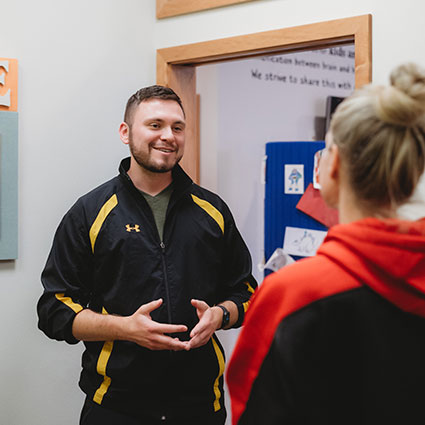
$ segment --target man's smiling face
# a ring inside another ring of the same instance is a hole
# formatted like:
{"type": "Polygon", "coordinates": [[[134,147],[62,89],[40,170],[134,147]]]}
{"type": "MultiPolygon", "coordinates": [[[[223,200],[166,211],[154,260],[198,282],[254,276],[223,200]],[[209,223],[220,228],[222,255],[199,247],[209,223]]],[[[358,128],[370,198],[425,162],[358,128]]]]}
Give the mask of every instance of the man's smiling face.
{"type": "Polygon", "coordinates": [[[165,100],[153,98],[146,101],[142,101],[135,110],[128,134],[128,142],[131,154],[138,165],[151,172],[163,173],[171,170],[179,162],[183,155],[185,140],[185,120],[183,112],[179,104],[173,100],[165,100]]]}

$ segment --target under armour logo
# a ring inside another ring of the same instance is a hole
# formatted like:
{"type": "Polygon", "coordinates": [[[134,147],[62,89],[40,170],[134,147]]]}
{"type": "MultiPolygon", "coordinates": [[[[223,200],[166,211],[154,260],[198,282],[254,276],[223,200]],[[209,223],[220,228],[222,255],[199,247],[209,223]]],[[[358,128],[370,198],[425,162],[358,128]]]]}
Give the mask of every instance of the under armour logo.
{"type": "Polygon", "coordinates": [[[130,224],[127,224],[126,227],[126,231],[129,232],[133,231],[138,232],[140,232],[140,226],[137,224],[133,225],[135,226],[130,226],[130,224]]]}

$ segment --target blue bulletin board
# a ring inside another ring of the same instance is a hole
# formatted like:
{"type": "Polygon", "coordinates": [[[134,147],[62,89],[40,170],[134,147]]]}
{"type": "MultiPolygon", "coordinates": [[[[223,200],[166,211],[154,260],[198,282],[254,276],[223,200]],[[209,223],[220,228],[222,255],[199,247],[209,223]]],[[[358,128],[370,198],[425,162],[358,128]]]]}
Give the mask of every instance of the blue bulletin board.
{"type": "MultiPolygon", "coordinates": [[[[324,141],[301,141],[297,142],[271,142],[266,144],[266,174],[265,197],[265,259],[268,260],[276,248],[282,248],[285,234],[285,230],[288,226],[298,228],[327,231],[327,227],[296,208],[299,201],[308,186],[313,180],[314,154],[325,147],[324,141]],[[298,185],[302,184],[302,189],[295,185],[298,176],[303,181],[297,180],[298,185]]],[[[294,256],[295,259],[302,258],[294,256]]]]}

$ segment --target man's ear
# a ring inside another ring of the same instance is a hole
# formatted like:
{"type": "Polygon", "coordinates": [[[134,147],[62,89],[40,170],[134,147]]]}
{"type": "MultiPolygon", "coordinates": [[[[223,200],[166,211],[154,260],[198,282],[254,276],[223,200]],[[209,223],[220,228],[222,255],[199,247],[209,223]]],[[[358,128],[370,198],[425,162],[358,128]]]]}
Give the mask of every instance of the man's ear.
{"type": "Polygon", "coordinates": [[[119,132],[120,138],[124,144],[129,144],[129,137],[130,129],[127,123],[123,122],[122,122],[119,127],[119,132]]]}

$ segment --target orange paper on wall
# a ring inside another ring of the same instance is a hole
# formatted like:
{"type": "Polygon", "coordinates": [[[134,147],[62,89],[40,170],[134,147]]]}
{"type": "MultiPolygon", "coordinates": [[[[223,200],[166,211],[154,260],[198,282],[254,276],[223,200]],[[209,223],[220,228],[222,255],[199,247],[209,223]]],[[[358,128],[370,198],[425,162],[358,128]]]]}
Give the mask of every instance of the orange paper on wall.
{"type": "Polygon", "coordinates": [[[0,111],[17,111],[18,105],[18,59],[0,58],[0,97],[7,95],[10,95],[10,106],[7,106],[0,104],[0,111]]]}

